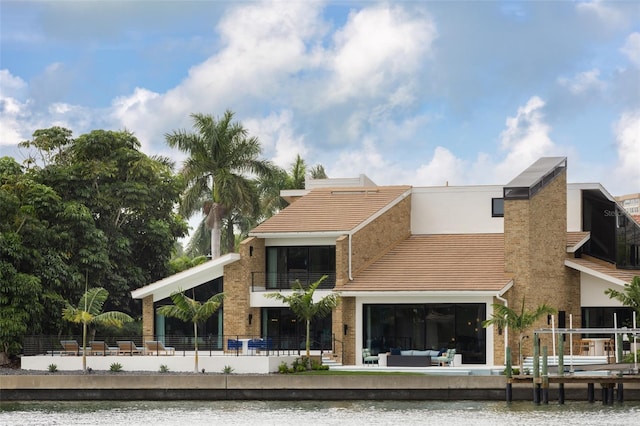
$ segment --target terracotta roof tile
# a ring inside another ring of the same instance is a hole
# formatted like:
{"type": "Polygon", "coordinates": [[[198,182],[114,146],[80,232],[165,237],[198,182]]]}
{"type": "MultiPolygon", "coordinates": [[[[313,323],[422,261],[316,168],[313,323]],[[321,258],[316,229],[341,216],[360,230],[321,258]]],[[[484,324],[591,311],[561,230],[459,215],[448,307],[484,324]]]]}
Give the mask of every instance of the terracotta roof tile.
{"type": "Polygon", "coordinates": [[[504,273],[504,234],[449,234],[447,235],[415,235],[402,242],[339,290],[348,291],[499,291],[511,281],[504,273]]]}
{"type": "Polygon", "coordinates": [[[350,231],[408,191],[411,186],[388,186],[384,187],[322,188],[312,190],[306,195],[297,200],[287,207],[252,230],[251,235],[266,233],[309,232],[337,232],[350,231]]]}
{"type": "Polygon", "coordinates": [[[567,242],[566,240],[567,251],[574,252],[581,247],[580,246],[579,243],[583,242],[591,234],[588,232],[567,232],[567,242]]]}
{"type": "Polygon", "coordinates": [[[618,269],[612,264],[609,264],[602,261],[595,260],[591,260],[587,258],[569,258],[568,261],[573,262],[581,266],[625,282],[629,283],[633,280],[634,276],[640,276],[640,270],[618,269]]]}

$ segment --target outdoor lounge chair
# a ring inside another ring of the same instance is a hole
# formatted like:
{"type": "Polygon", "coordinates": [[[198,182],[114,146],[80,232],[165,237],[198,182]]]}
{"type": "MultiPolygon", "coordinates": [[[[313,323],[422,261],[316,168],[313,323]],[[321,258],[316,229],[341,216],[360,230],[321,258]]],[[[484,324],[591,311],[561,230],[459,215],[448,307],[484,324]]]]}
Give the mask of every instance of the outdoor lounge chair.
{"type": "Polygon", "coordinates": [[[118,355],[139,355],[143,353],[143,349],[137,347],[133,341],[118,341],[118,355]]]}
{"type": "Polygon", "coordinates": [[[62,340],[60,342],[63,349],[60,353],[62,355],[73,355],[77,356],[81,353],[80,348],[76,340],[62,340]]]}
{"type": "Polygon", "coordinates": [[[175,348],[171,347],[165,347],[161,341],[145,341],[145,350],[146,354],[151,355],[175,355],[175,348]]]}
{"type": "Polygon", "coordinates": [[[366,364],[377,364],[379,360],[379,356],[376,356],[372,355],[370,349],[367,348],[363,348],[362,353],[363,359],[363,363],[366,364]]]}
{"type": "Polygon", "coordinates": [[[450,366],[454,366],[453,365],[454,358],[456,351],[455,349],[448,349],[442,356],[434,357],[430,360],[432,360],[432,364],[436,364],[442,366],[446,365],[450,366]]]}
{"type": "Polygon", "coordinates": [[[110,347],[103,341],[90,341],[90,347],[89,354],[94,355],[101,355],[105,356],[108,355],[116,355],[118,352],[118,348],[110,347]]]}

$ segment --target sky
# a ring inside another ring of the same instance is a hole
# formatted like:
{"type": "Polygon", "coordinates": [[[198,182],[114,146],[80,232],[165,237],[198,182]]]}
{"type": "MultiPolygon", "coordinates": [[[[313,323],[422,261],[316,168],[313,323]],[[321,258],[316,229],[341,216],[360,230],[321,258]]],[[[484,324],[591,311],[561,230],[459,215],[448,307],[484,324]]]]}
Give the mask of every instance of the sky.
{"type": "Polygon", "coordinates": [[[0,0],[0,156],[9,155],[22,162],[28,154],[16,144],[29,139],[35,130],[62,125],[78,136],[95,129],[129,130],[137,136],[145,153],[173,157],[179,170],[184,154],[167,146],[164,135],[175,130],[193,131],[191,113],[201,113],[221,117],[228,109],[263,146],[263,157],[288,170],[298,153],[310,167],[321,163],[330,177],[355,177],[363,173],[379,185],[406,184],[416,186],[506,184],[541,156],[567,156],[569,182],[600,182],[613,196],[640,192],[640,1],[275,1],[14,1],[0,0]]]}

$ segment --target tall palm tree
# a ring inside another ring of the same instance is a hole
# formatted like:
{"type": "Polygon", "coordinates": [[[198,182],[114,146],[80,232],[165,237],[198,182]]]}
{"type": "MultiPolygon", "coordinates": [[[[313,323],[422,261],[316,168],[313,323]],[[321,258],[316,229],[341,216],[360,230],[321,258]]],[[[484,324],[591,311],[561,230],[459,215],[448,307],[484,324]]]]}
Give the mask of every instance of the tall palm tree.
{"type": "Polygon", "coordinates": [[[188,297],[182,292],[173,292],[170,297],[174,305],[168,305],[162,306],[157,309],[157,313],[164,316],[176,318],[185,322],[193,322],[194,330],[195,366],[194,371],[198,373],[198,340],[197,329],[198,323],[205,321],[219,309],[222,303],[224,297],[224,293],[219,293],[213,296],[203,303],[197,301],[188,297]]]}
{"type": "Polygon", "coordinates": [[[260,177],[270,176],[273,172],[273,165],[268,161],[258,159],[261,149],[258,138],[247,136],[247,131],[240,123],[232,122],[234,114],[228,109],[220,119],[216,119],[210,115],[198,114],[191,114],[196,134],[180,130],[165,135],[168,145],[189,154],[181,170],[187,184],[187,188],[181,200],[180,213],[188,217],[201,209],[205,215],[206,227],[211,230],[211,253],[213,259],[220,256],[221,229],[223,221],[234,208],[250,210],[256,206],[258,194],[248,174],[260,177]]]}
{"type": "Polygon", "coordinates": [[[286,296],[280,293],[270,293],[265,295],[266,297],[276,299],[281,301],[288,305],[291,310],[301,321],[305,321],[306,325],[306,348],[307,368],[310,369],[310,327],[311,321],[315,318],[323,318],[330,314],[334,308],[338,305],[340,297],[337,293],[330,294],[315,302],[313,300],[314,293],[318,287],[328,276],[324,275],[317,281],[311,284],[306,288],[303,287],[299,280],[296,280],[292,286],[293,293],[286,296]]]}
{"type": "Polygon", "coordinates": [[[518,333],[519,353],[519,366],[523,365],[522,343],[525,331],[529,328],[544,315],[553,314],[557,311],[555,309],[545,304],[539,305],[534,311],[525,310],[525,300],[523,296],[521,310],[518,312],[502,304],[491,304],[494,311],[490,319],[483,321],[482,325],[486,328],[493,325],[503,329],[508,328],[518,333]]]}
{"type": "Polygon", "coordinates": [[[62,312],[62,316],[65,320],[76,323],[82,323],[83,327],[82,350],[82,364],[83,372],[86,372],[86,351],[87,329],[90,324],[101,324],[110,326],[121,327],[124,323],[134,321],[131,317],[125,313],[114,311],[102,312],[104,303],[108,297],[108,292],[103,287],[87,289],[76,307],[73,306],[67,302],[65,307],[62,312]]]}

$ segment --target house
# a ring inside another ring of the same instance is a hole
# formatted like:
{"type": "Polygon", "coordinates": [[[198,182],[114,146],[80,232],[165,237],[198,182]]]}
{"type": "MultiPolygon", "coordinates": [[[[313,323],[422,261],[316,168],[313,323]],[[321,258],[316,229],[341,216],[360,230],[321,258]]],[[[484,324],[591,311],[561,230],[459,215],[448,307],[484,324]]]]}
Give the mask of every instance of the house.
{"type": "MultiPolygon", "coordinates": [[[[264,296],[269,292],[290,291],[292,282],[311,283],[326,275],[317,297],[338,291],[342,301],[329,318],[312,323],[312,348],[332,348],[341,355],[343,364],[361,364],[363,347],[375,354],[395,348],[414,349],[455,348],[465,364],[503,364],[505,343],[517,348],[516,336],[503,329],[483,328],[481,323],[491,315],[494,302],[520,307],[523,299],[529,309],[545,302],[558,310],[556,327],[612,327],[614,311],[621,324],[631,319],[631,310],[603,294],[607,288],[621,288],[640,273],[640,228],[600,184],[566,184],[567,159],[563,157],[541,158],[506,185],[425,187],[379,186],[364,176],[353,179],[309,180],[306,189],[282,193],[291,205],[253,229],[236,254],[229,254],[132,292],[132,296],[143,300],[144,339],[188,331],[154,316],[154,308],[167,301],[170,291],[196,289],[204,296],[223,289],[226,295],[223,310],[205,326],[221,345],[231,336],[258,336],[271,338],[278,349],[299,349],[305,329],[281,302],[264,296]]],[[[531,343],[525,339],[525,352],[531,353],[531,343]]],[[[550,327],[545,317],[538,326],[550,327]]]]}

